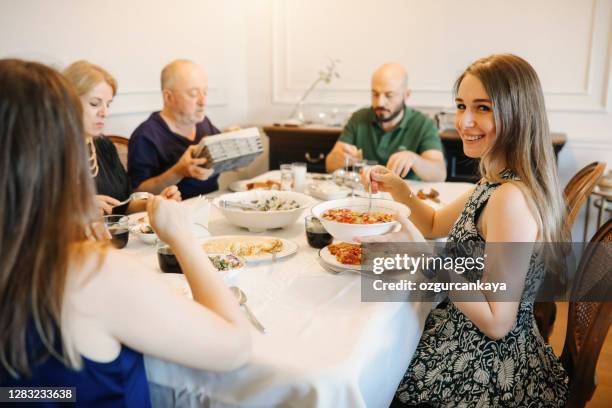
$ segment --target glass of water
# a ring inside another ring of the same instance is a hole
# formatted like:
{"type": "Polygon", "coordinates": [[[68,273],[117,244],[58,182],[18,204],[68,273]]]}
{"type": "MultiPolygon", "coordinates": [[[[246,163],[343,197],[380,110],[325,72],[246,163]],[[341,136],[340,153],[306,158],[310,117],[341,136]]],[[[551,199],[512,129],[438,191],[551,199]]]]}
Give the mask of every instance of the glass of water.
{"type": "Polygon", "coordinates": [[[297,192],[303,192],[305,186],[306,180],[307,167],[306,163],[301,162],[292,163],[293,181],[293,190],[297,192]]]}
{"type": "Polygon", "coordinates": [[[281,184],[280,189],[285,191],[289,191],[292,189],[293,181],[293,169],[291,164],[280,164],[281,180],[281,184]]]}
{"type": "Polygon", "coordinates": [[[368,165],[368,161],[366,160],[358,160],[354,162],[353,167],[353,171],[359,174],[361,174],[364,168],[368,165]]]}

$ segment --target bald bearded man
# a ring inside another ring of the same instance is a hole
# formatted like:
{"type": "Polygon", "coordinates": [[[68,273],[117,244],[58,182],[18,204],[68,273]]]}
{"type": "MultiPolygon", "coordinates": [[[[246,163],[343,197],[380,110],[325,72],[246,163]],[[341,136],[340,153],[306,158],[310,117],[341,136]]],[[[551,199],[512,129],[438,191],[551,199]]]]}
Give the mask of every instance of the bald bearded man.
{"type": "Polygon", "coordinates": [[[446,171],[440,137],[433,121],[423,114],[406,106],[406,103],[410,96],[407,74],[403,67],[396,63],[387,63],[378,68],[372,76],[371,89],[371,107],[362,109],[354,113],[348,122],[338,140],[326,159],[326,170],[331,172],[344,166],[347,159],[351,162],[361,159],[373,160],[386,166],[394,172],[404,178],[427,181],[445,181],[446,171]]]}
{"type": "Polygon", "coordinates": [[[192,152],[203,137],[220,133],[205,115],[205,111],[208,88],[208,79],[201,67],[188,60],[176,60],[164,67],[161,74],[161,84],[163,99],[163,108],[161,112],[155,112],[133,132],[128,145],[128,172],[134,191],[146,191],[157,194],[167,186],[177,184],[183,198],[188,198],[213,191],[218,189],[218,174],[214,174],[214,170],[201,167],[207,159],[192,158],[192,152]]]}

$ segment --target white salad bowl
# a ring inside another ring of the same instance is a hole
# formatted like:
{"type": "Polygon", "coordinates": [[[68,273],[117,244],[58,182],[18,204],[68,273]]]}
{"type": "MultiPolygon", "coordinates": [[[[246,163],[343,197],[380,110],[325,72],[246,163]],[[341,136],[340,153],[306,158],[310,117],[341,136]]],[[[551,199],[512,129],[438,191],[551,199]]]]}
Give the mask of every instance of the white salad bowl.
{"type": "Polygon", "coordinates": [[[305,194],[289,191],[259,190],[251,190],[251,191],[231,193],[222,195],[213,199],[213,205],[219,209],[228,221],[238,226],[246,228],[252,232],[261,232],[269,229],[282,228],[295,223],[305,209],[309,207],[312,203],[312,199],[305,194]],[[297,203],[297,207],[289,210],[271,210],[265,211],[239,208],[240,205],[252,205],[254,201],[262,202],[273,197],[277,197],[283,201],[289,201],[293,200],[297,203]]]}

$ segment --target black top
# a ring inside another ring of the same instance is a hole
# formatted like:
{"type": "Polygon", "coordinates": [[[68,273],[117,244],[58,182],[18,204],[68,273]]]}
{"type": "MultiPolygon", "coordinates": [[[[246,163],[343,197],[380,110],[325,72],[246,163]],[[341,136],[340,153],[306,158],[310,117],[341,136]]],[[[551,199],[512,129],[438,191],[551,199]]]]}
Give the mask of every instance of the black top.
{"type": "MultiPolygon", "coordinates": [[[[93,139],[95,145],[99,170],[95,179],[97,194],[106,195],[116,199],[122,201],[128,198],[132,191],[127,174],[121,162],[116,148],[112,142],[106,137],[102,135],[93,139]]],[[[116,207],[113,211],[114,214],[125,214],[128,204],[120,207],[116,207]]]]}

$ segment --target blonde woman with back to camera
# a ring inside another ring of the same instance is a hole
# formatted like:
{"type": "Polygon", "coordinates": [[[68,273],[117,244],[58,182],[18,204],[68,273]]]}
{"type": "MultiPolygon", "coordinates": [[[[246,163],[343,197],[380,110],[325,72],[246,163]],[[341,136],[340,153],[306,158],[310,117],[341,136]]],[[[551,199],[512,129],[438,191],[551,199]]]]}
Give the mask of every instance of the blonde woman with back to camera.
{"type": "Polygon", "coordinates": [[[87,160],[87,149],[83,135],[81,101],[61,74],[41,64],[16,60],[0,60],[0,152],[1,156],[0,190],[4,192],[0,201],[0,387],[35,386],[76,387],[77,406],[110,406],[145,407],[151,404],[142,353],[198,369],[224,371],[238,368],[249,360],[251,347],[249,327],[236,301],[192,235],[189,217],[177,202],[157,197],[148,200],[147,209],[151,223],[160,237],[173,247],[193,293],[193,300],[183,297],[165,283],[159,274],[143,268],[140,263],[111,248],[107,241],[92,239],[97,228],[92,227],[99,218],[94,201],[94,188],[87,160]]]}
{"type": "Polygon", "coordinates": [[[403,230],[380,237],[369,237],[361,241],[400,242],[423,242],[427,238],[448,237],[450,249],[454,243],[480,243],[486,254],[484,270],[464,278],[453,272],[449,273],[450,279],[506,283],[517,290],[514,297],[506,300],[478,290],[470,301],[460,300],[456,293],[450,292],[448,298],[429,314],[424,331],[409,367],[399,386],[392,407],[428,406],[441,407],[454,406],[563,407],[569,390],[567,376],[551,347],[542,339],[534,321],[533,304],[535,293],[544,274],[554,262],[547,249],[538,243],[566,241],[562,225],[564,210],[549,131],[542,89],[536,72],[526,61],[514,55],[500,54],[477,60],[462,73],[455,83],[456,124],[466,156],[480,159],[481,181],[470,191],[437,211],[417,198],[405,182],[388,169],[379,166],[372,169],[364,183],[372,182],[373,190],[389,191],[394,199],[408,205],[412,211],[410,219],[402,219],[403,230]],[[528,248],[524,256],[511,258],[512,248],[528,248]],[[536,256],[541,249],[543,258],[536,256]]]}

